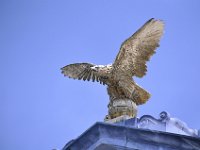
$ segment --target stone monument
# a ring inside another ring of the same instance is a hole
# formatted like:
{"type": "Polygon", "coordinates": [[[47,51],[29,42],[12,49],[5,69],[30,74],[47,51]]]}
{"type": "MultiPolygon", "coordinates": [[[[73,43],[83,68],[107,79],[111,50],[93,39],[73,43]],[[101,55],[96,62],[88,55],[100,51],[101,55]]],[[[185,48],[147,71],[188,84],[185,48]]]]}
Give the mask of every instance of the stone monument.
{"type": "Polygon", "coordinates": [[[108,114],[105,118],[105,121],[114,122],[119,121],[122,119],[126,119],[135,117],[137,113],[137,105],[143,104],[150,98],[150,94],[145,90],[135,83],[132,77],[134,76],[138,77],[142,77],[146,74],[147,70],[146,63],[154,53],[159,44],[160,39],[163,33],[164,24],[161,20],[157,20],[152,18],[148,21],[136,32],[130,37],[121,44],[120,50],[113,64],[105,65],[96,65],[89,63],[79,63],[71,64],[61,68],[63,75],[71,78],[90,81],[90,80],[99,82],[105,85],[107,85],[107,89],[110,101],[108,108],[108,114]]]}
{"type": "Polygon", "coordinates": [[[143,77],[147,71],[146,63],[154,53],[159,44],[160,39],[163,33],[164,25],[163,21],[154,19],[153,18],[148,21],[137,31],[130,37],[122,43],[120,50],[113,64],[105,65],[96,65],[89,63],[79,63],[71,64],[61,68],[63,74],[68,77],[80,80],[95,81],[99,82],[104,85],[107,85],[107,89],[109,97],[108,112],[103,122],[98,122],[91,127],[76,139],[70,141],[64,146],[63,150],[200,150],[200,134],[199,130],[190,128],[182,121],[176,118],[171,118],[168,112],[160,112],[160,118],[157,119],[149,115],[145,115],[139,118],[137,116],[137,106],[145,103],[150,98],[150,94],[145,90],[135,83],[132,77],[143,77]]]}

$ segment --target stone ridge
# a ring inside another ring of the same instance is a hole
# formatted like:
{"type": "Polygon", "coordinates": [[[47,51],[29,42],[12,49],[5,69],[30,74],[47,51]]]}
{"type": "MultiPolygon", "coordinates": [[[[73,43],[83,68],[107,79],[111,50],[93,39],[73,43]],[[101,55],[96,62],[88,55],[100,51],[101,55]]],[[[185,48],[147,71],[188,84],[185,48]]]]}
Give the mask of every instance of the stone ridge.
{"type": "Polygon", "coordinates": [[[82,134],[77,139],[73,140],[66,144],[63,150],[136,150],[140,149],[145,150],[154,150],[158,149],[167,150],[200,150],[200,137],[194,137],[190,136],[171,133],[160,131],[145,129],[132,127],[129,123],[133,122],[133,118],[128,124],[127,120],[126,122],[119,124],[112,124],[100,122],[96,123],[82,134]]]}

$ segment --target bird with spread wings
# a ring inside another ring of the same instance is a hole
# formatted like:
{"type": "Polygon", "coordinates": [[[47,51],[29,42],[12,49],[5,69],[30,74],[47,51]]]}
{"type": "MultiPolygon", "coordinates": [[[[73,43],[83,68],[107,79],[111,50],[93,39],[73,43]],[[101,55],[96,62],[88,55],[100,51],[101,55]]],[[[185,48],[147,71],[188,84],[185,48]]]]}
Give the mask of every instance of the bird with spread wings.
{"type": "Polygon", "coordinates": [[[148,21],[137,31],[133,35],[123,42],[121,46],[118,54],[113,64],[109,65],[97,65],[89,63],[79,63],[71,64],[61,68],[63,74],[68,77],[80,80],[84,80],[90,81],[90,80],[99,82],[107,86],[107,90],[111,100],[120,99],[130,99],[137,105],[143,104],[150,98],[150,94],[134,82],[133,77],[134,76],[142,78],[147,72],[147,68],[146,63],[155,52],[156,48],[159,47],[159,42],[162,35],[163,34],[164,24],[161,20],[157,20],[153,18],[148,21]]]}

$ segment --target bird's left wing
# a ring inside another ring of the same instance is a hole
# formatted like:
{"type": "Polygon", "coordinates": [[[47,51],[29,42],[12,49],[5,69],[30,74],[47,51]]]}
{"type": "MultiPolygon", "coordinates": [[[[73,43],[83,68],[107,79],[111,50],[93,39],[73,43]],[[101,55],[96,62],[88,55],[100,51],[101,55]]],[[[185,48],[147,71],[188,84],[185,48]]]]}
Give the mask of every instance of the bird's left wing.
{"type": "Polygon", "coordinates": [[[93,82],[96,81],[104,84],[105,83],[105,79],[101,78],[101,76],[100,76],[98,71],[91,69],[95,66],[94,64],[86,63],[77,63],[73,64],[70,64],[62,68],[61,67],[62,72],[60,72],[64,74],[64,76],[68,76],[70,78],[81,80],[81,79],[85,81],[85,80],[89,81],[92,80],[93,82]]]}
{"type": "Polygon", "coordinates": [[[163,33],[164,23],[160,20],[156,20],[152,18],[148,21],[136,32],[129,38],[125,41],[122,44],[119,52],[117,56],[113,65],[113,73],[120,74],[125,74],[130,77],[134,76],[141,77],[145,75],[147,70],[146,63],[155,52],[155,49],[159,46],[159,42],[161,37],[163,33]]]}

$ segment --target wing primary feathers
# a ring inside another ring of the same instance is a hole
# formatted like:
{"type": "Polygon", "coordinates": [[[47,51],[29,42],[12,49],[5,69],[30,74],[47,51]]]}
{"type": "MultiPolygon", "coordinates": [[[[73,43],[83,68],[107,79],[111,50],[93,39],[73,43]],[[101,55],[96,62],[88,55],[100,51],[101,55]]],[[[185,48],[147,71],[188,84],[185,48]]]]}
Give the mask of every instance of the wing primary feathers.
{"type": "Polygon", "coordinates": [[[91,71],[90,79],[92,80],[94,73],[91,71]]]}
{"type": "Polygon", "coordinates": [[[92,71],[90,71],[92,70],[88,71],[87,80],[88,82],[90,80],[91,74],[92,71]]]}
{"type": "Polygon", "coordinates": [[[87,78],[88,70],[86,70],[86,73],[83,77],[84,82],[87,78]]]}
{"type": "Polygon", "coordinates": [[[100,80],[100,84],[102,84],[102,80],[100,80]]]}
{"type": "Polygon", "coordinates": [[[98,83],[99,81],[99,77],[97,75],[96,80],[98,83]]]}
{"type": "MultiPolygon", "coordinates": [[[[96,65],[88,63],[73,63],[75,64],[70,64],[65,66],[61,68],[61,73],[63,73],[65,77],[66,76],[70,78],[81,80],[81,79],[85,81],[87,80],[88,81],[92,80],[93,82],[98,81],[96,82],[100,82],[100,84],[105,84],[104,78],[98,70],[91,68],[98,65],[96,65]]],[[[99,65],[97,66],[101,67],[104,65],[99,65]]]]}
{"type": "Polygon", "coordinates": [[[93,83],[96,79],[96,74],[94,73],[92,77],[92,78],[93,83]]]}
{"type": "Polygon", "coordinates": [[[84,71],[80,73],[78,79],[81,80],[84,76],[85,74],[86,76],[87,70],[84,70],[84,71]]]}

